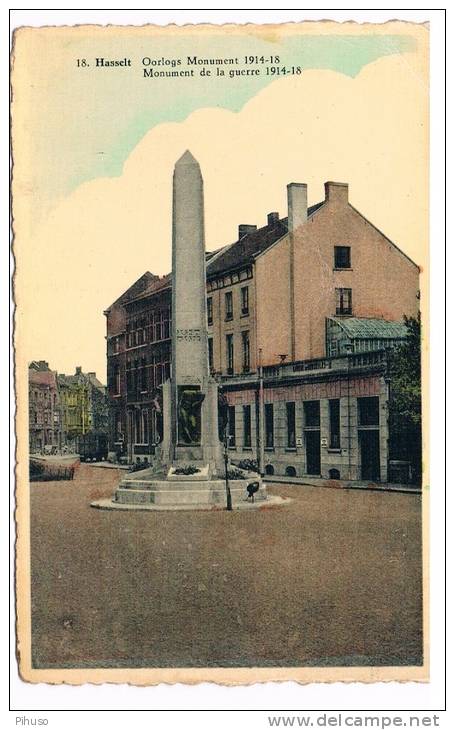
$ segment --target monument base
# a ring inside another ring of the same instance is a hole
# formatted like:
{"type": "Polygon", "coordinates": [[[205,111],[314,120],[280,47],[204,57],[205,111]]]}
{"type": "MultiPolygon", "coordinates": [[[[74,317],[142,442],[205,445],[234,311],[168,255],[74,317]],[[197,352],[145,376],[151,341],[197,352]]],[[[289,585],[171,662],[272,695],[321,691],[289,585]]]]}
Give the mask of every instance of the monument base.
{"type": "MultiPolygon", "coordinates": [[[[173,475],[172,470],[163,470],[161,474],[151,468],[126,475],[121,481],[115,492],[111,501],[115,505],[125,505],[141,507],[145,505],[153,505],[171,509],[176,508],[205,509],[213,507],[224,508],[227,504],[226,481],[219,475],[213,473],[209,479],[205,470],[201,468],[201,474],[199,479],[198,474],[184,475],[173,475]]],[[[232,505],[265,503],[267,499],[267,488],[258,474],[245,472],[245,479],[229,479],[229,488],[232,505]]],[[[92,506],[101,506],[95,502],[92,506]]]]}

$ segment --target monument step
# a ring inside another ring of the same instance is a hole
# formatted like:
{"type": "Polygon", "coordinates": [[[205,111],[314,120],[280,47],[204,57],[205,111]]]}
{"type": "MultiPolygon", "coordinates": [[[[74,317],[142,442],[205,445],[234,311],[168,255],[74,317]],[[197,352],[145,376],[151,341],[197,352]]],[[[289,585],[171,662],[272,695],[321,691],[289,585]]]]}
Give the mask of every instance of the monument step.
{"type": "MultiPolygon", "coordinates": [[[[114,501],[121,504],[138,504],[177,505],[190,504],[197,505],[224,504],[227,498],[224,485],[214,487],[199,489],[190,488],[177,490],[173,489],[168,490],[162,489],[158,490],[142,489],[117,489],[114,501]]],[[[230,488],[232,503],[247,502],[247,494],[244,488],[230,488]]],[[[255,494],[255,502],[264,501],[268,498],[264,487],[255,494]]],[[[194,488],[194,483],[190,485],[194,488]]]]}

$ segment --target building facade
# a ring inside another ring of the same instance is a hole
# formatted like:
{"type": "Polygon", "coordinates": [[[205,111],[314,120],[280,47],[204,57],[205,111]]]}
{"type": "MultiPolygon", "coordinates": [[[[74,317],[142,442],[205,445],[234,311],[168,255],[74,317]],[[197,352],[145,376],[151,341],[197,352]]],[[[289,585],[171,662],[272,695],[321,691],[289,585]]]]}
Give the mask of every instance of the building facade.
{"type": "Polygon", "coordinates": [[[60,398],[62,418],[62,425],[65,445],[77,451],[79,438],[90,432],[97,432],[108,433],[108,409],[106,389],[97,378],[95,372],[83,373],[81,367],[77,365],[74,375],[58,374],[58,386],[60,398]]]}
{"type": "MultiPolygon", "coordinates": [[[[288,184],[288,215],[282,219],[277,212],[269,213],[264,227],[241,223],[237,241],[207,256],[207,328],[209,361],[212,372],[220,381],[229,402],[229,426],[231,459],[257,459],[266,473],[285,476],[388,480],[390,439],[387,422],[389,392],[386,352],[406,337],[403,315],[417,316],[419,296],[419,267],[349,203],[347,184],[325,183],[325,200],[308,208],[306,184],[288,184]]],[[[170,374],[170,334],[171,289],[169,276],[160,278],[147,272],[105,312],[107,319],[107,343],[110,455],[129,462],[150,461],[161,425],[157,389],[170,374]]]]}
{"type": "Polygon", "coordinates": [[[29,367],[29,447],[30,453],[40,453],[46,450],[57,450],[61,448],[63,441],[61,407],[57,379],[57,373],[51,370],[46,361],[33,361],[29,367]]]}

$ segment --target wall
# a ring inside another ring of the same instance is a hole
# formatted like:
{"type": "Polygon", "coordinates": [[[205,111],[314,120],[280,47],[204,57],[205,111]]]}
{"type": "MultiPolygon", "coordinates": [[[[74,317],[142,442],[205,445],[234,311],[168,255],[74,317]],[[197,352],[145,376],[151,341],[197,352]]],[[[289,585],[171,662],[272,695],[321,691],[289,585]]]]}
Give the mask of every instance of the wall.
{"type": "MultiPolygon", "coordinates": [[[[350,480],[361,480],[361,460],[359,446],[357,397],[379,396],[379,417],[380,481],[387,482],[387,408],[388,398],[387,387],[383,377],[378,374],[372,375],[351,375],[349,380],[341,375],[337,380],[308,382],[303,384],[264,387],[264,403],[274,403],[274,448],[265,450],[265,465],[270,464],[274,466],[274,474],[284,476],[288,466],[294,467],[298,478],[307,475],[303,401],[320,400],[321,474],[321,478],[328,479],[330,469],[335,468],[339,470],[341,479],[350,480]],[[340,449],[329,449],[329,399],[340,399],[340,449]],[[287,448],[287,431],[286,402],[295,402],[297,444],[295,448],[287,448]],[[327,445],[322,445],[323,439],[327,439],[327,445]]],[[[236,446],[230,450],[231,460],[238,461],[244,458],[257,459],[257,438],[256,391],[252,389],[232,391],[226,393],[230,405],[236,406],[236,446]],[[243,430],[242,409],[244,404],[250,404],[252,413],[252,449],[243,447],[243,430]]]]}
{"type": "Polygon", "coordinates": [[[208,336],[213,338],[214,356],[214,370],[226,374],[227,370],[226,335],[232,333],[234,340],[234,373],[238,374],[242,372],[242,331],[248,330],[250,339],[250,370],[256,370],[256,347],[255,340],[256,336],[255,321],[255,290],[256,284],[254,276],[246,279],[246,273],[242,271],[241,278],[237,283],[211,290],[207,289],[207,298],[212,298],[213,314],[213,325],[208,327],[208,336]],[[226,292],[232,292],[233,300],[233,319],[225,322],[225,296],[226,292]],[[249,288],[249,315],[241,315],[241,290],[244,286],[249,288]]]}
{"type": "MultiPolygon", "coordinates": [[[[352,288],[353,316],[359,317],[382,318],[388,320],[402,320],[403,314],[415,316],[418,311],[419,270],[413,263],[347,203],[342,196],[326,202],[295,234],[295,297],[296,359],[307,359],[325,356],[325,318],[336,314],[336,288],[352,288]],[[351,246],[351,270],[334,270],[334,248],[337,244],[351,246]]],[[[262,259],[269,268],[267,253],[262,259]]]]}
{"type": "Polygon", "coordinates": [[[264,255],[258,257],[255,264],[257,348],[262,348],[262,364],[266,365],[278,363],[280,354],[287,354],[290,361],[291,352],[290,285],[289,235],[273,245],[264,255]]]}

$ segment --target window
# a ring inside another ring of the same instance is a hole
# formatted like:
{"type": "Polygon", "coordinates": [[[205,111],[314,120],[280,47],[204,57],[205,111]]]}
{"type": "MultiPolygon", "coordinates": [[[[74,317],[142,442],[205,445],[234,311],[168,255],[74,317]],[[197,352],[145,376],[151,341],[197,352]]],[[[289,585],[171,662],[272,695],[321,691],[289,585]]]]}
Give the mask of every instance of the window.
{"type": "Polygon", "coordinates": [[[142,418],[142,422],[141,427],[142,425],[141,439],[142,439],[141,443],[145,444],[149,444],[149,417],[148,410],[142,410],[141,413],[142,418]]]}
{"type": "Polygon", "coordinates": [[[336,288],[336,315],[352,315],[352,289],[348,288],[336,288]]]}
{"type": "Polygon", "coordinates": [[[114,438],[116,443],[122,440],[123,440],[122,431],[121,413],[117,413],[116,412],[115,417],[114,438]]]}
{"type": "Polygon", "coordinates": [[[248,448],[251,447],[251,406],[246,404],[243,408],[243,446],[248,448]]]}
{"type": "Polygon", "coordinates": [[[211,372],[214,368],[213,357],[213,338],[209,336],[208,341],[208,357],[209,369],[211,372]]]}
{"type": "Polygon", "coordinates": [[[317,400],[313,400],[304,402],[304,424],[305,428],[319,428],[320,424],[320,402],[317,400]]]}
{"type": "Polygon", "coordinates": [[[153,380],[153,387],[158,387],[163,381],[163,372],[161,358],[161,353],[157,353],[152,356],[153,380]]]}
{"type": "Polygon", "coordinates": [[[235,432],[235,406],[228,406],[228,446],[235,447],[236,443],[235,432]]]}
{"type": "Polygon", "coordinates": [[[163,326],[162,328],[163,323],[162,312],[158,311],[154,313],[154,320],[155,338],[154,336],[155,341],[158,341],[162,339],[163,333],[163,326]]]}
{"type": "Polygon", "coordinates": [[[242,287],[241,290],[241,314],[244,315],[248,315],[249,313],[249,288],[247,287],[242,287]]]}
{"type": "Polygon", "coordinates": [[[141,358],[140,384],[140,390],[143,392],[147,391],[147,373],[146,358],[141,358]]]}
{"type": "Polygon", "coordinates": [[[227,374],[232,375],[234,371],[234,351],[233,334],[227,334],[226,337],[226,354],[227,370],[227,374]]]}
{"type": "Polygon", "coordinates": [[[163,315],[163,338],[165,339],[169,339],[171,334],[170,331],[170,311],[169,307],[164,310],[163,315]]]}
{"type": "Polygon", "coordinates": [[[142,419],[140,411],[135,411],[134,414],[134,443],[138,444],[142,443],[142,437],[141,433],[142,425],[142,419]]]}
{"type": "Polygon", "coordinates": [[[358,411],[358,418],[359,426],[379,426],[379,397],[362,397],[357,399],[358,411]]]}
{"type": "Polygon", "coordinates": [[[242,331],[242,360],[243,372],[250,372],[250,344],[249,331],[242,331]]]}
{"type": "Polygon", "coordinates": [[[351,268],[351,248],[348,246],[334,246],[334,269],[347,269],[351,268]]]}
{"type": "Polygon", "coordinates": [[[232,291],[225,293],[225,321],[229,321],[233,319],[233,300],[232,291]]]}
{"type": "Polygon", "coordinates": [[[170,378],[171,376],[171,364],[168,358],[169,357],[166,353],[165,356],[164,354],[165,360],[162,367],[163,379],[164,381],[170,378]]]}
{"type": "Polygon", "coordinates": [[[329,421],[330,431],[329,448],[334,449],[340,449],[340,399],[329,399],[329,421]]]}
{"type": "Polygon", "coordinates": [[[207,298],[207,321],[209,327],[213,324],[213,302],[212,297],[208,297],[210,298],[207,298]]]}
{"type": "Polygon", "coordinates": [[[127,385],[127,389],[128,395],[132,395],[133,385],[133,374],[131,361],[127,363],[126,377],[127,385]]]}
{"type": "Polygon", "coordinates": [[[274,416],[273,403],[268,403],[264,405],[265,415],[265,448],[270,448],[270,449],[274,447],[274,416]]]}
{"type": "Polygon", "coordinates": [[[116,364],[114,371],[114,391],[116,394],[120,394],[120,367],[116,364]]]}
{"type": "Polygon", "coordinates": [[[286,405],[287,427],[287,448],[295,448],[296,444],[295,433],[295,402],[287,402],[286,405]]]}

